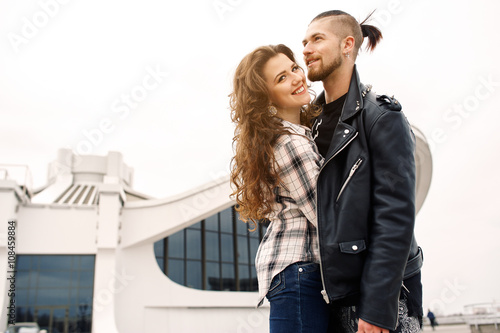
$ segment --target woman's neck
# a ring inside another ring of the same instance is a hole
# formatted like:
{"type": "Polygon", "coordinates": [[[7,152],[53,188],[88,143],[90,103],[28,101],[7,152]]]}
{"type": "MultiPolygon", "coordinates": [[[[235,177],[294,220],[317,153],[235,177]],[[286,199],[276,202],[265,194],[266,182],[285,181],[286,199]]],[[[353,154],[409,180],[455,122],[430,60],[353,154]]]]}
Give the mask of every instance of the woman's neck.
{"type": "Polygon", "coordinates": [[[294,109],[279,109],[277,113],[277,117],[278,117],[289,122],[300,125],[300,116],[301,110],[299,107],[298,109],[292,108],[294,109]]]}

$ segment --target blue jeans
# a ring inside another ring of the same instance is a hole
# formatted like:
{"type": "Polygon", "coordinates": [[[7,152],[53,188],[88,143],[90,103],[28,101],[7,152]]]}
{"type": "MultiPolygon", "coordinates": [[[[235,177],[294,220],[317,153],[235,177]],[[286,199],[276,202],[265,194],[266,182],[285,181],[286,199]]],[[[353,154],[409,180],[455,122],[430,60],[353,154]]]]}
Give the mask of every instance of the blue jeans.
{"type": "Polygon", "coordinates": [[[320,333],[327,332],[329,319],[329,309],[321,294],[322,286],[319,264],[299,262],[290,265],[284,270],[273,278],[267,297],[270,303],[270,333],[305,333],[309,332],[314,333],[320,333]]]}

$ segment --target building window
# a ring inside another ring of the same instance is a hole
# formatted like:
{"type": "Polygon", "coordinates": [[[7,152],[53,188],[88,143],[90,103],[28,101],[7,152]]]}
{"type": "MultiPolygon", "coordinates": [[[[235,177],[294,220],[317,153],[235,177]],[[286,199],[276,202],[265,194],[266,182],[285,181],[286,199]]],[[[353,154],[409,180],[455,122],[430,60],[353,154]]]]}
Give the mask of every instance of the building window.
{"type": "Polygon", "coordinates": [[[237,212],[231,207],[155,243],[154,247],[156,259],[160,268],[174,282],[193,288],[205,290],[234,291],[258,291],[255,267],[255,256],[260,242],[265,232],[266,227],[262,224],[254,231],[248,231],[248,224],[239,220],[237,212]]]}
{"type": "Polygon", "coordinates": [[[50,333],[91,332],[92,306],[94,278],[95,256],[91,255],[18,255],[16,265],[16,293],[15,298],[17,322],[37,322],[40,327],[50,333]]]}

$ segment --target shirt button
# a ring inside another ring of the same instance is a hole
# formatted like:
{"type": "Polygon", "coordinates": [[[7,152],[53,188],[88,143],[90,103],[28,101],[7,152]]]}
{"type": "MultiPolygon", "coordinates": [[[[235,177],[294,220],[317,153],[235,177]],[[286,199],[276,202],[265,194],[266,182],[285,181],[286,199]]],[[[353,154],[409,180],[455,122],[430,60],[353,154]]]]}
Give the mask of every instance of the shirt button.
{"type": "Polygon", "coordinates": [[[344,131],[345,134],[349,133],[349,131],[350,130],[346,129],[344,131]]]}
{"type": "Polygon", "coordinates": [[[299,272],[303,272],[303,268],[299,268],[299,272]]]}
{"type": "Polygon", "coordinates": [[[358,246],[357,245],[353,245],[352,248],[353,251],[357,251],[358,250],[358,246]]]}

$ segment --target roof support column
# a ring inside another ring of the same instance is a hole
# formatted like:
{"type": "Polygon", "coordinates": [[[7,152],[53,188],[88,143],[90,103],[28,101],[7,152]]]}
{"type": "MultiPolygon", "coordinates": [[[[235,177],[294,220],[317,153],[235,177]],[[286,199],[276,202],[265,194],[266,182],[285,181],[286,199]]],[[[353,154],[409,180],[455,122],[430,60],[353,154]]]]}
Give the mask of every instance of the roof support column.
{"type": "Polygon", "coordinates": [[[103,184],[99,189],[98,218],[96,226],[97,230],[97,250],[95,268],[92,331],[96,333],[114,333],[118,332],[116,321],[115,307],[116,295],[120,290],[120,279],[121,273],[116,259],[117,255],[117,248],[120,242],[119,235],[121,211],[125,196],[121,185],[115,184],[103,184]]]}

